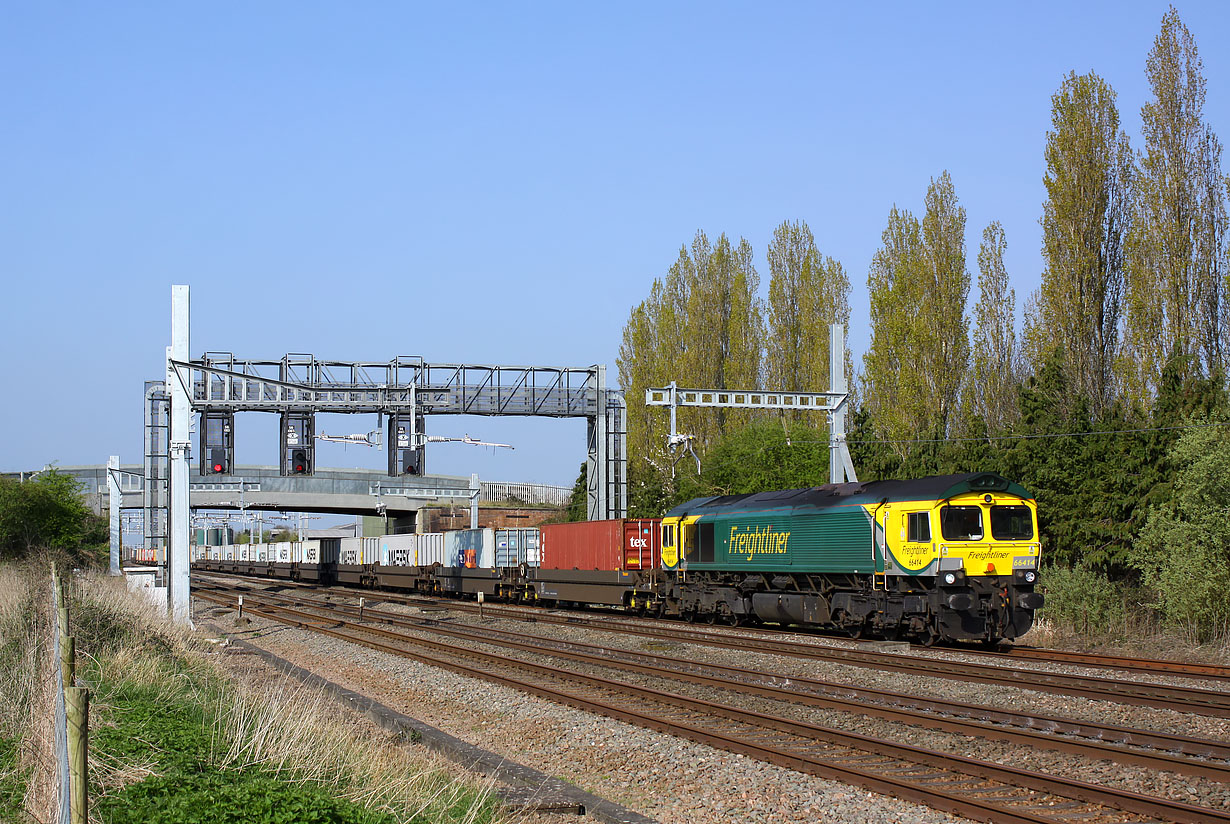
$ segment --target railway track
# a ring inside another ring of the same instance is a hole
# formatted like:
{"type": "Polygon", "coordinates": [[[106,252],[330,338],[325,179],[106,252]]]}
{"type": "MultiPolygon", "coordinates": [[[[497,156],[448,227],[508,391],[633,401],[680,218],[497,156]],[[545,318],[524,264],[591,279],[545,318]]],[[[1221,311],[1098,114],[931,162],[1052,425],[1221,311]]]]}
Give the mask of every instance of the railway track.
{"type": "MultiPolygon", "coordinates": [[[[366,618],[410,629],[423,630],[469,642],[493,644],[528,652],[549,653],[591,665],[621,667],[625,670],[789,702],[860,714],[901,723],[1074,754],[1206,778],[1230,784],[1230,743],[1129,729],[1029,714],[995,710],[982,706],[869,689],[804,677],[715,664],[650,653],[621,650],[579,642],[566,642],[493,628],[449,623],[369,608],[361,616],[357,606],[318,601],[311,606],[350,618],[366,618]]],[[[294,598],[266,592],[265,597],[284,603],[296,603],[294,598]]]]}
{"type": "Polygon", "coordinates": [[[1230,681],[1230,667],[1220,665],[1183,662],[1178,661],[1105,655],[1044,648],[1014,646],[1008,651],[981,651],[977,653],[980,657],[1000,659],[1007,661],[1032,660],[1049,663],[1056,663],[1154,675],[1161,675],[1206,680],[1225,683],[1230,681]]]}
{"type": "MultiPolygon", "coordinates": [[[[489,606],[482,607],[487,615],[520,621],[584,627],[614,633],[756,653],[766,653],[889,671],[1012,687],[1216,717],[1230,718],[1230,693],[1220,690],[1045,671],[1009,666],[999,666],[948,659],[827,646],[774,637],[702,629],[673,622],[633,621],[619,618],[555,614],[538,609],[489,606]]],[[[330,593],[342,592],[421,607],[440,607],[474,613],[481,611],[477,603],[385,593],[369,594],[361,590],[330,588],[330,593]]]]}
{"type": "MultiPolygon", "coordinates": [[[[580,708],[817,775],[833,778],[972,818],[997,822],[1136,821],[1230,822],[1230,813],[1156,798],[836,730],[776,715],[743,710],[717,703],[473,649],[356,622],[341,613],[356,607],[314,604],[324,615],[277,603],[289,598],[248,590],[246,608],[263,617],[416,659],[457,672],[502,683],[580,708]]],[[[607,649],[598,654],[544,649],[543,638],[530,642],[505,639],[504,644],[522,651],[571,658],[606,667],[613,665],[607,649]]],[[[198,592],[199,597],[226,606],[232,606],[234,591],[198,592]]],[[[691,671],[682,679],[710,684],[716,676],[691,671]]],[[[633,671],[649,675],[657,664],[632,665],[633,671]]],[[[491,640],[471,636],[467,639],[490,645],[491,640]]],[[[797,693],[782,699],[799,703],[797,693]]],[[[366,617],[386,619],[369,611],[366,617]]],[[[420,619],[414,629],[427,626],[420,619]]],[[[700,668],[726,669],[705,664],[700,668]]],[[[679,672],[665,676],[680,679],[679,672]]]]}
{"type": "MultiPolygon", "coordinates": [[[[1218,684],[1230,681],[1230,666],[1160,659],[1140,658],[1026,646],[1012,646],[996,649],[984,649],[971,646],[929,648],[915,643],[914,649],[957,652],[985,659],[1018,662],[1024,660],[1158,676],[1210,681],[1218,684]]],[[[750,626],[742,629],[763,634],[792,638],[805,637],[832,638],[830,634],[792,628],[780,628],[772,626],[750,626]]],[[[462,611],[477,611],[477,605],[449,598],[435,602],[462,611]]],[[[621,620],[608,617],[623,614],[610,609],[604,617],[593,617],[593,610],[578,614],[579,619],[592,621],[621,620]]],[[[389,600],[413,598],[416,605],[432,602],[422,596],[405,596],[382,591],[379,597],[389,600]]],[[[520,620],[538,620],[577,623],[573,618],[556,615],[551,618],[526,618],[520,620]]],[[[308,588],[320,588],[315,585],[279,579],[277,585],[308,588]]],[[[343,586],[333,586],[330,591],[365,594],[369,591],[343,586]]],[[[680,623],[666,619],[643,619],[647,621],[664,621],[669,627],[678,627],[680,623]]],[[[862,641],[863,646],[878,643],[874,641],[862,641]]],[[[541,614],[542,610],[536,608],[530,612],[541,614]]]]}

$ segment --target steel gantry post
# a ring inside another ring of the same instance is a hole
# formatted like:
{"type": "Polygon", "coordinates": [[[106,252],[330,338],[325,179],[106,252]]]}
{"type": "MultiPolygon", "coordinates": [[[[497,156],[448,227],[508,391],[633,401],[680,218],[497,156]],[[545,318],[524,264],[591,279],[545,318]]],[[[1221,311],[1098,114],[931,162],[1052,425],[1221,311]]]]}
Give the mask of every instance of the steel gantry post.
{"type": "Polygon", "coordinates": [[[845,344],[844,329],[840,324],[831,324],[830,329],[830,393],[837,401],[830,414],[830,468],[829,483],[838,484],[847,481],[857,481],[857,476],[848,450],[846,438],[846,407],[848,399],[848,383],[844,367],[845,344]]]}
{"type": "Polygon", "coordinates": [[[166,386],[170,399],[170,489],[167,561],[168,571],[168,594],[171,616],[176,623],[187,624],[190,619],[189,564],[189,464],[191,403],[186,385],[174,368],[173,362],[183,362],[189,359],[189,325],[190,319],[189,286],[175,284],[172,288],[172,344],[167,349],[167,365],[166,386]]]}
{"type": "Polygon", "coordinates": [[[122,544],[121,499],[122,493],[119,476],[120,470],[120,462],[118,456],[110,456],[107,465],[107,479],[109,506],[109,575],[120,575],[120,555],[122,544]]]}
{"type": "Polygon", "coordinates": [[[169,402],[164,381],[147,381],[145,385],[144,404],[144,428],[143,547],[146,559],[156,557],[157,552],[166,548],[167,525],[167,506],[169,470],[168,464],[169,416],[169,402]]]}
{"type": "Polygon", "coordinates": [[[609,491],[606,477],[607,461],[607,430],[608,420],[605,408],[605,393],[606,387],[605,366],[597,366],[594,383],[594,415],[587,417],[587,516],[589,520],[596,520],[605,518],[608,511],[608,497],[609,491]]]}

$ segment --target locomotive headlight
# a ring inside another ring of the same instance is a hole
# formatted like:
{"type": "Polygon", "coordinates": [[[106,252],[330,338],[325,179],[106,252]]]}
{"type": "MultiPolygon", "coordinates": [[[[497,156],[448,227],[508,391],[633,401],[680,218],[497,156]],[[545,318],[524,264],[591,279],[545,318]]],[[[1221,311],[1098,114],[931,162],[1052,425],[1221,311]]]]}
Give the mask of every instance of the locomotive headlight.
{"type": "Polygon", "coordinates": [[[1024,573],[1023,578],[1025,582],[1031,584],[1035,582],[1037,577],[1036,571],[1029,570],[1024,573]]]}
{"type": "Polygon", "coordinates": [[[946,584],[951,585],[956,582],[956,574],[952,572],[949,572],[944,575],[944,579],[943,579],[946,584]]]}

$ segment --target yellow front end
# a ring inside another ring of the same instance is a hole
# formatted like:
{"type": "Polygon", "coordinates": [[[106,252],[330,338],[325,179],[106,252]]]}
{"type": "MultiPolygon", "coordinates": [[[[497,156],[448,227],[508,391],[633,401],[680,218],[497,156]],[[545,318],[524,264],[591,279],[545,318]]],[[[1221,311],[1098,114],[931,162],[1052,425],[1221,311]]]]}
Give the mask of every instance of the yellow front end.
{"type": "Polygon", "coordinates": [[[1021,569],[1038,570],[1040,549],[1035,502],[1012,495],[988,493],[970,493],[941,502],[934,508],[934,519],[939,527],[937,539],[940,570],[960,569],[967,577],[990,576],[1009,576],[1021,569]]]}
{"type": "Polygon", "coordinates": [[[877,560],[878,571],[893,575],[933,575],[946,572],[958,572],[970,577],[981,576],[1010,575],[1017,570],[1038,568],[1039,547],[1035,503],[1011,494],[968,493],[941,500],[895,502],[865,507],[876,521],[880,554],[877,560]]]}

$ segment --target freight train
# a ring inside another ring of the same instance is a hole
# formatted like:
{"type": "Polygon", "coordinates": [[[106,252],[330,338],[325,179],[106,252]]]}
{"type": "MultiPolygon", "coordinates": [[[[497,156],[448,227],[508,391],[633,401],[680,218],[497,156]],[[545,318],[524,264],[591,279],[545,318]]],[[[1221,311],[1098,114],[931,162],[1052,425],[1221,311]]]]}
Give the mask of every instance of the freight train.
{"type": "Polygon", "coordinates": [[[459,596],[483,594],[487,598],[552,606],[562,604],[617,606],[642,614],[735,624],[760,623],[825,627],[853,635],[935,641],[996,641],[1023,636],[1044,600],[1038,586],[1040,551],[1035,500],[1025,489],[994,473],[975,473],[914,479],[826,485],[802,489],[700,498],[679,505],[659,519],[600,521],[542,526],[541,530],[461,530],[442,533],[195,548],[195,568],[275,578],[459,596]]]}

